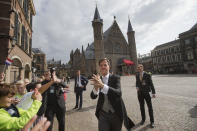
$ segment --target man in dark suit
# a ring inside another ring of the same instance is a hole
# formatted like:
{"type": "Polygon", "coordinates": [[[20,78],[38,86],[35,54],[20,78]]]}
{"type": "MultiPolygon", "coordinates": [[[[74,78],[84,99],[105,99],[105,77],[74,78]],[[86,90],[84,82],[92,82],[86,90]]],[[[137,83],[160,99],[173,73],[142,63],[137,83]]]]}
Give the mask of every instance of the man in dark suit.
{"type": "Polygon", "coordinates": [[[77,74],[75,78],[74,93],[75,91],[76,97],[76,104],[74,108],[72,109],[77,109],[78,107],[78,110],[82,109],[83,99],[83,91],[87,90],[86,89],[86,85],[88,84],[88,79],[83,76],[80,74],[80,70],[77,70],[77,74]],[[80,104],[78,103],[79,101],[80,98],[80,104]]]}
{"type": "Polygon", "coordinates": [[[137,71],[138,71],[136,75],[136,86],[138,98],[140,106],[141,115],[142,119],[140,123],[142,126],[144,123],[146,118],[145,113],[145,109],[144,104],[145,106],[144,100],[145,100],[148,107],[149,114],[150,120],[150,127],[153,128],[154,128],[154,121],[153,110],[152,106],[151,97],[149,93],[150,92],[152,92],[152,96],[153,98],[157,97],[155,95],[155,90],[152,80],[151,75],[144,71],[142,63],[141,65],[140,63],[137,67],[137,71]]]}
{"type": "Polygon", "coordinates": [[[120,81],[120,76],[112,74],[109,73],[110,65],[109,60],[106,58],[99,60],[99,65],[101,76],[97,75],[93,75],[92,79],[91,80],[93,83],[94,87],[91,93],[91,99],[96,99],[98,95],[99,97],[97,105],[96,112],[97,113],[95,113],[98,119],[98,125],[99,131],[121,131],[122,127],[123,119],[124,121],[125,126],[129,131],[134,125],[134,124],[127,116],[127,114],[124,103],[121,97],[122,95],[120,81]]]}

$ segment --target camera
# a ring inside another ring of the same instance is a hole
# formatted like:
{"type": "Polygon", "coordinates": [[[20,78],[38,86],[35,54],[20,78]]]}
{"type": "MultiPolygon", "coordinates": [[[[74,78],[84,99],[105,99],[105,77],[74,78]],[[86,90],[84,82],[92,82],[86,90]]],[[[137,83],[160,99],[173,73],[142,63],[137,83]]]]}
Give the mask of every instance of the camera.
{"type": "MultiPolygon", "coordinates": [[[[55,82],[54,86],[59,89],[57,90],[56,91],[56,95],[60,95],[64,93],[64,89],[62,88],[64,88],[64,84],[60,83],[56,83],[55,82]]],[[[56,71],[56,68],[52,67],[54,68],[50,68],[51,78],[52,80],[53,76],[54,71],[56,71]]]]}
{"type": "Polygon", "coordinates": [[[55,70],[56,72],[56,67],[55,69],[54,67],[50,69],[51,77],[52,78],[53,78],[53,74],[55,70]]]}

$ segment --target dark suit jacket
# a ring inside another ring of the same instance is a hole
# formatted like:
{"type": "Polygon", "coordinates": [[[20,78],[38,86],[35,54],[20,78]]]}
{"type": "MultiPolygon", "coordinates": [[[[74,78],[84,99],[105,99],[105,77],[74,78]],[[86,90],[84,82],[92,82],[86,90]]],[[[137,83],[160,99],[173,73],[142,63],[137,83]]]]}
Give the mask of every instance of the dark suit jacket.
{"type": "MultiPolygon", "coordinates": [[[[109,77],[108,84],[109,88],[108,93],[107,95],[110,102],[112,106],[115,111],[115,112],[119,117],[122,122],[124,120],[125,127],[128,129],[129,129],[134,126],[134,124],[127,116],[126,109],[123,101],[121,97],[122,93],[121,90],[120,81],[120,77],[117,75],[111,75],[111,73],[109,77]]],[[[103,106],[104,102],[104,95],[101,91],[99,94],[99,98],[97,104],[95,116],[96,115],[98,119],[99,117],[99,113],[101,110],[103,106]]],[[[92,99],[96,99],[98,95],[95,95],[93,91],[92,91],[90,96],[91,96],[92,99]]]]}
{"type": "Polygon", "coordinates": [[[81,81],[81,85],[85,88],[78,87],[77,84],[77,77],[75,77],[75,81],[74,90],[75,94],[77,92],[82,92],[80,91],[86,90],[86,86],[88,83],[88,79],[81,75],[80,74],[81,81]]]}
{"type": "Polygon", "coordinates": [[[136,75],[136,87],[140,88],[139,89],[139,91],[148,92],[152,91],[152,94],[155,94],[155,90],[152,80],[151,75],[146,72],[144,72],[143,77],[141,82],[140,78],[140,74],[138,72],[136,75]]]}

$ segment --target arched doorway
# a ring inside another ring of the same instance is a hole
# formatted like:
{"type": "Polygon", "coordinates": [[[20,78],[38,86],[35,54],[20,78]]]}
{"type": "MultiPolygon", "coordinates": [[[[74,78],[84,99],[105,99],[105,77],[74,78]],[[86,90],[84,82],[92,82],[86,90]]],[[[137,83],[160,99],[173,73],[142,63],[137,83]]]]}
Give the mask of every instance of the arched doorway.
{"type": "Polygon", "coordinates": [[[12,65],[10,67],[10,82],[13,83],[11,82],[16,82],[16,81],[21,79],[21,73],[22,67],[22,63],[18,58],[14,58],[13,61],[12,65]]]}
{"type": "Polygon", "coordinates": [[[30,70],[31,72],[29,64],[27,64],[26,63],[25,68],[24,78],[30,79],[30,70]]]}

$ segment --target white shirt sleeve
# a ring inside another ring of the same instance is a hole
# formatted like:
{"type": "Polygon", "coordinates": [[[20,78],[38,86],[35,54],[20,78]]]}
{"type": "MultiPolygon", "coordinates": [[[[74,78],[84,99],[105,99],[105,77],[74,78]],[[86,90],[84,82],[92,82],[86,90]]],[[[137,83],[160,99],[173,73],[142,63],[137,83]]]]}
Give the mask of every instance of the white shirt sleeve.
{"type": "Polygon", "coordinates": [[[102,93],[107,94],[109,89],[109,86],[105,84],[104,85],[104,86],[101,90],[102,93]]]}

